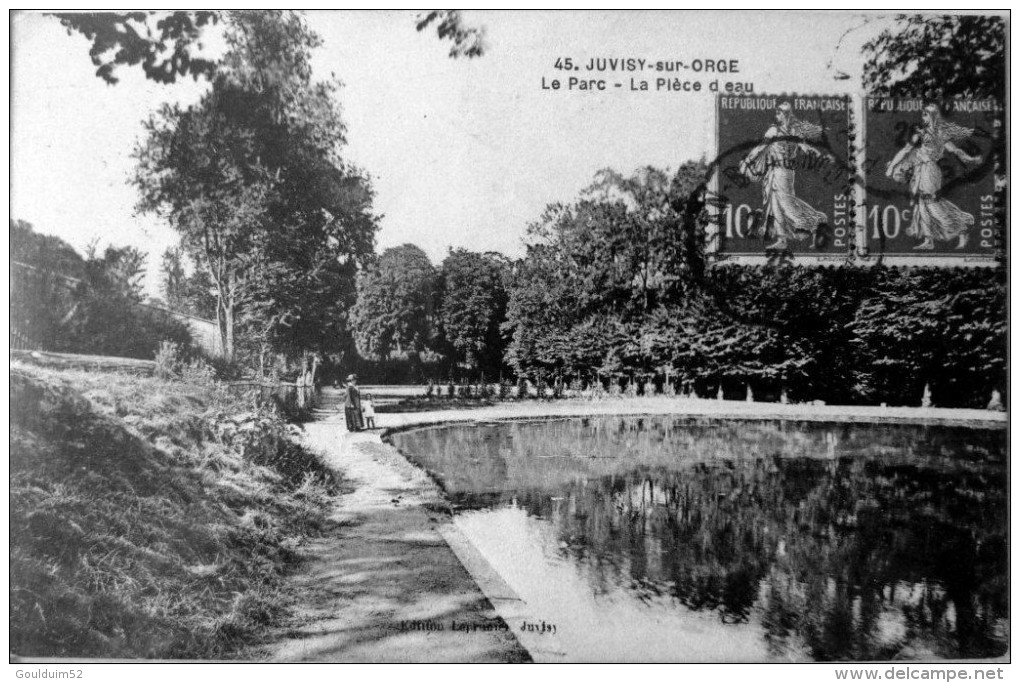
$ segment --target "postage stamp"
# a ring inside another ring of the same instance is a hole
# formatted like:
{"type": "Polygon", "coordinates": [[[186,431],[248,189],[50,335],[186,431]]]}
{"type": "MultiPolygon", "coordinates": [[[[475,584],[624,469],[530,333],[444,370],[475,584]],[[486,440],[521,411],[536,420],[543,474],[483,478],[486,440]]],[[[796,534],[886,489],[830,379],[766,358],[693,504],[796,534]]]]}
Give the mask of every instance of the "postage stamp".
{"type": "Polygon", "coordinates": [[[919,256],[932,253],[957,256],[992,255],[996,248],[995,187],[994,160],[991,153],[1001,107],[993,100],[955,99],[940,103],[925,101],[919,98],[886,98],[868,97],[865,106],[865,160],[861,170],[867,197],[864,215],[868,250],[873,254],[919,256]]]}
{"type": "Polygon", "coordinates": [[[720,224],[719,251],[730,255],[774,253],[811,254],[841,254],[847,251],[852,229],[849,175],[852,169],[849,149],[851,100],[847,97],[806,95],[719,96],[717,103],[718,192],[723,206],[720,224]]]}

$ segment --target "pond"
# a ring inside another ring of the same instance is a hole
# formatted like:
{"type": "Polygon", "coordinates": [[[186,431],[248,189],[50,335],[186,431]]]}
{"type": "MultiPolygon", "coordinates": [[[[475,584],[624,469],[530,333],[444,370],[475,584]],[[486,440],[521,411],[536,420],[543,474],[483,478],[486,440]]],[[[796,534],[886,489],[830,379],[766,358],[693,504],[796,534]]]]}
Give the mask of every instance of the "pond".
{"type": "Polygon", "coordinates": [[[436,427],[393,434],[390,439],[401,452],[440,481],[456,510],[455,523],[540,620],[556,626],[558,645],[571,661],[738,661],[883,660],[994,657],[1006,653],[1008,642],[1008,493],[1005,430],[779,421],[733,421],[667,417],[597,417],[436,427]]]}

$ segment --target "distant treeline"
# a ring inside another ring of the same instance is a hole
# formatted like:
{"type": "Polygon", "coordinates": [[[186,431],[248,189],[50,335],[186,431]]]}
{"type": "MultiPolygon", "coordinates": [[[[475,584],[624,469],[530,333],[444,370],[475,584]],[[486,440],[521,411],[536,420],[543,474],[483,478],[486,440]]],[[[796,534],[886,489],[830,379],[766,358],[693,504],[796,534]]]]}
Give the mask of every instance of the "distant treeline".
{"type": "Polygon", "coordinates": [[[101,255],[93,248],[83,257],[60,238],[38,234],[24,221],[10,220],[11,286],[11,346],[17,348],[152,359],[162,341],[169,340],[191,350],[193,342],[189,326],[164,311],[146,304],[142,289],[145,255],[133,247],[108,247],[101,255]]]}
{"type": "Polygon", "coordinates": [[[535,385],[619,388],[638,394],[695,392],[703,396],[745,397],[749,388],[757,400],[824,401],[828,403],[918,405],[928,385],[935,406],[986,406],[992,391],[1006,392],[1006,295],[1004,267],[971,269],[858,267],[807,268],[781,261],[765,266],[710,265],[704,229],[714,217],[701,189],[707,170],[703,162],[688,162],[675,175],[647,167],[629,178],[605,170],[573,205],[553,205],[528,229],[526,256],[513,261],[499,255],[453,250],[437,269],[414,244],[386,250],[359,276],[357,301],[351,316],[351,328],[360,354],[380,361],[349,360],[344,364],[372,381],[479,380],[526,377],[535,385]]]}

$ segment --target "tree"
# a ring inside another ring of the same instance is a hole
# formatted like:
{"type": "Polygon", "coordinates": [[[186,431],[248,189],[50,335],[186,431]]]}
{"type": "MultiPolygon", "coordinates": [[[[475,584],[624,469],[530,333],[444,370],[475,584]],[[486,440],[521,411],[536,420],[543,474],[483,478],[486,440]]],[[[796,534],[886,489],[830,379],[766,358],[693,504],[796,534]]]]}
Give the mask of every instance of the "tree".
{"type": "Polygon", "coordinates": [[[657,366],[649,351],[657,334],[642,327],[656,309],[688,297],[693,272],[692,259],[704,246],[696,243],[697,233],[693,227],[688,240],[684,220],[688,196],[704,183],[705,167],[704,161],[684,164],[676,175],[648,167],[627,176],[609,169],[598,172],[592,184],[573,205],[549,205],[541,219],[529,227],[527,253],[512,278],[507,327],[514,335],[506,356],[520,373],[536,367],[571,374],[650,372],[657,366]]]}
{"type": "MultiPolygon", "coordinates": [[[[234,358],[236,335],[241,327],[259,338],[253,342],[263,356],[296,320],[311,319],[323,312],[323,297],[339,300],[344,297],[344,280],[353,281],[355,264],[371,253],[378,219],[371,213],[372,192],[366,177],[338,156],[346,132],[335,100],[336,82],[312,83],[310,57],[320,41],[299,16],[289,12],[233,12],[227,30],[228,50],[214,76],[212,89],[197,104],[187,108],[165,106],[147,122],[147,138],[134,152],[138,162],[135,179],[141,193],[140,210],[162,214],[181,235],[183,247],[199,269],[208,274],[216,290],[216,313],[226,357],[234,358]]],[[[298,346],[316,344],[303,336],[286,340],[298,346]]]]}
{"type": "MultiPolygon", "coordinates": [[[[520,372],[549,371],[575,377],[627,377],[640,382],[678,378],[696,381],[713,395],[721,384],[734,391],[754,383],[756,394],[778,398],[783,387],[795,398],[851,402],[863,399],[851,328],[860,307],[871,297],[880,305],[886,290],[875,289],[872,271],[848,268],[827,270],[798,268],[787,265],[706,268],[704,234],[706,207],[704,162],[688,162],[674,175],[646,168],[629,177],[610,171],[600,172],[583,198],[571,206],[551,205],[540,220],[529,228],[527,256],[514,268],[506,326],[513,336],[506,358],[520,372]]],[[[875,328],[879,329],[894,313],[876,309],[875,328]]],[[[991,348],[979,363],[992,368],[997,362],[991,348]]],[[[980,333],[993,336],[994,330],[981,327],[980,333]]]]}
{"type": "MultiPolygon", "coordinates": [[[[111,85],[119,81],[116,72],[117,67],[141,65],[146,77],[160,83],[172,83],[183,76],[212,78],[217,72],[218,63],[202,56],[202,37],[209,28],[219,23],[231,23],[237,13],[224,11],[178,11],[168,12],[140,12],[54,13],[70,34],[82,33],[91,43],[89,54],[93,64],[97,67],[96,75],[111,85]]],[[[455,10],[435,10],[419,15],[416,27],[420,32],[435,22],[438,38],[451,40],[454,44],[450,51],[450,57],[477,57],[484,53],[483,30],[465,25],[459,12],[455,10]]]]}
{"type": "Polygon", "coordinates": [[[966,270],[917,269],[901,273],[883,270],[877,273],[872,295],[862,304],[847,328],[853,346],[856,389],[867,401],[918,404],[925,384],[930,385],[936,405],[980,407],[986,404],[992,388],[1005,392],[1007,335],[1006,292],[999,272],[984,269],[966,270]]]}
{"type": "Polygon", "coordinates": [[[351,313],[351,321],[358,347],[363,354],[388,358],[393,351],[419,353],[430,345],[434,328],[434,303],[437,273],[424,251],[412,244],[405,244],[384,251],[375,263],[360,274],[357,281],[357,302],[351,313]]]}
{"type": "Polygon", "coordinates": [[[688,263],[687,240],[683,239],[681,214],[677,209],[682,202],[678,197],[692,191],[688,186],[694,177],[705,178],[705,164],[701,162],[686,162],[673,177],[668,172],[650,167],[641,168],[628,178],[610,168],[599,171],[592,186],[586,192],[587,196],[606,202],[614,202],[625,207],[626,215],[606,226],[611,241],[607,245],[612,256],[613,267],[623,268],[620,275],[631,278],[633,306],[646,314],[655,307],[658,299],[670,296],[678,286],[683,289],[688,263]]]}
{"type": "Polygon", "coordinates": [[[119,65],[141,65],[146,77],[161,83],[173,83],[178,76],[191,75],[195,77],[211,75],[215,70],[215,62],[194,55],[204,27],[216,24],[221,15],[214,11],[199,11],[195,12],[175,11],[158,18],[154,12],[55,13],[70,34],[80,32],[91,42],[90,57],[97,69],[96,75],[111,85],[119,82],[113,71],[119,65]]]}
{"type": "Polygon", "coordinates": [[[848,389],[853,364],[847,328],[868,289],[869,272],[857,269],[806,269],[788,265],[753,267],[726,266],[710,270],[704,288],[712,293],[692,300],[670,314],[678,331],[666,348],[669,361],[679,374],[711,384],[754,384],[759,395],[770,393],[777,396],[784,386],[796,397],[848,403],[853,397],[848,389]]]}
{"type": "Polygon", "coordinates": [[[74,309],[75,301],[73,295],[77,282],[85,275],[85,260],[67,243],[56,237],[36,233],[27,221],[10,219],[10,338],[12,346],[22,348],[52,349],[59,345],[64,332],[65,317],[74,309]]]}
{"type": "Polygon", "coordinates": [[[98,256],[94,244],[87,250],[86,277],[92,276],[95,281],[101,281],[104,289],[108,289],[117,296],[133,303],[141,303],[144,299],[142,284],[145,273],[146,254],[135,247],[107,247],[102,256],[98,256]]]}
{"type": "Polygon", "coordinates": [[[216,298],[214,294],[215,287],[207,272],[197,268],[189,275],[184,266],[185,252],[180,246],[166,249],[160,266],[161,288],[166,303],[172,310],[206,318],[214,318],[216,314],[216,298]]]}
{"type": "Polygon", "coordinates": [[[145,305],[142,284],[145,255],[134,247],[108,247],[100,255],[93,244],[83,259],[69,244],[56,237],[37,234],[27,222],[11,220],[11,343],[25,348],[133,357],[151,359],[161,340],[171,340],[187,347],[192,338],[187,327],[163,313],[145,305]]]}
{"type": "Polygon", "coordinates": [[[506,284],[509,268],[508,260],[500,254],[472,252],[464,249],[451,250],[443,262],[440,271],[441,304],[439,318],[443,338],[453,349],[459,361],[484,372],[497,373],[501,367],[505,344],[500,327],[506,318],[507,297],[506,284]]]}
{"type": "Polygon", "coordinates": [[[471,58],[483,55],[485,50],[484,40],[485,34],[484,29],[466,26],[458,10],[433,10],[420,14],[416,27],[419,32],[426,29],[431,23],[437,23],[438,38],[451,40],[454,44],[450,49],[449,56],[453,58],[464,56],[471,58]]]}
{"type": "Polygon", "coordinates": [[[1005,59],[1005,20],[1000,16],[958,15],[937,16],[925,15],[900,15],[895,25],[864,45],[864,85],[867,91],[877,95],[923,97],[936,99],[957,97],[996,98],[1004,100],[1006,82],[1005,59]]]}
{"type": "Polygon", "coordinates": [[[58,237],[36,233],[30,223],[20,220],[10,219],[10,260],[58,273],[68,277],[81,277],[84,272],[84,261],[71,245],[58,237]]]}
{"type": "Polygon", "coordinates": [[[83,276],[72,291],[73,309],[63,317],[53,348],[58,351],[151,359],[162,341],[170,340],[186,348],[191,345],[191,334],[187,326],[161,311],[153,309],[143,304],[142,280],[145,272],[145,254],[133,247],[110,247],[100,255],[92,246],[86,256],[83,276]]]}
{"type": "Polygon", "coordinates": [[[138,161],[135,180],[141,194],[140,211],[160,213],[180,234],[183,246],[196,265],[208,273],[217,291],[216,315],[226,356],[233,359],[236,312],[239,306],[243,306],[250,292],[248,286],[256,275],[250,265],[250,258],[255,249],[259,234],[266,229],[266,213],[272,187],[271,171],[259,162],[255,135],[219,109],[214,93],[204,98],[200,105],[184,110],[166,105],[147,124],[148,138],[134,153],[138,161]]]}
{"type": "Polygon", "coordinates": [[[538,369],[573,369],[568,358],[589,355],[582,353],[573,353],[564,342],[573,328],[578,325],[589,315],[601,312],[601,296],[614,297],[610,290],[611,272],[602,266],[602,248],[593,235],[595,228],[603,223],[595,213],[597,206],[589,203],[573,207],[558,205],[549,205],[540,219],[528,227],[525,257],[516,265],[511,274],[505,331],[512,337],[506,352],[506,361],[520,374],[529,374],[538,369]]]}

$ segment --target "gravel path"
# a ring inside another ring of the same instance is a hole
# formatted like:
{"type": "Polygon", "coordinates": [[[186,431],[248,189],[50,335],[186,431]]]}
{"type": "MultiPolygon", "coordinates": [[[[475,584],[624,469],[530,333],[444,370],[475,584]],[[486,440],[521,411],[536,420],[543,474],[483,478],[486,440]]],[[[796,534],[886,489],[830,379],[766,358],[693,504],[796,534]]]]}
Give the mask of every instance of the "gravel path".
{"type": "Polygon", "coordinates": [[[274,661],[365,662],[516,662],[530,659],[444,540],[441,529],[450,525],[450,516],[440,492],[424,473],[409,464],[391,448],[381,443],[376,433],[346,434],[341,421],[329,420],[306,425],[306,442],[353,483],[354,491],[340,496],[332,517],[340,528],[303,548],[308,562],[288,586],[295,616],[287,626],[276,633],[270,656],[274,661]]]}

